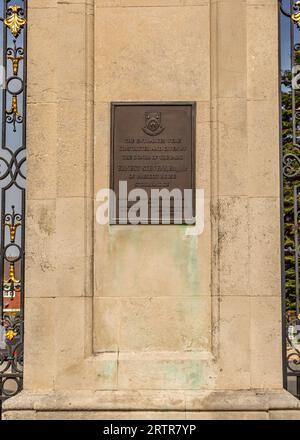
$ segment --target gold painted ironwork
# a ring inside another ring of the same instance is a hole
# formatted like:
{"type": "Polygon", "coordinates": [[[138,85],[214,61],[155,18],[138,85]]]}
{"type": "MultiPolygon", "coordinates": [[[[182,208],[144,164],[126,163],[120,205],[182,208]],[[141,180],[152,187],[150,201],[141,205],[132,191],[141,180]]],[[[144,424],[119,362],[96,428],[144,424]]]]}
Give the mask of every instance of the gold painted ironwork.
{"type": "Polygon", "coordinates": [[[7,280],[4,280],[4,283],[20,283],[20,280],[17,280],[15,274],[15,267],[14,262],[10,262],[9,277],[7,280]]]}
{"type": "Polygon", "coordinates": [[[13,243],[15,242],[16,232],[18,227],[21,226],[21,223],[19,222],[15,224],[16,225],[9,223],[5,223],[6,226],[8,226],[10,234],[10,239],[11,243],[13,243]]]}
{"type": "Polygon", "coordinates": [[[12,115],[13,114],[17,116],[21,116],[18,112],[18,104],[17,97],[18,96],[14,95],[12,97],[12,103],[11,108],[10,110],[6,110],[6,114],[8,115],[12,115]]]}
{"type": "Polygon", "coordinates": [[[13,73],[16,77],[18,75],[19,65],[20,61],[22,61],[24,57],[22,56],[14,56],[10,55],[7,57],[11,62],[12,60],[13,73]]]}
{"type": "Polygon", "coordinates": [[[11,329],[7,331],[5,335],[8,340],[11,341],[13,340],[16,335],[17,337],[17,333],[13,330],[11,329]]]}
{"type": "Polygon", "coordinates": [[[22,17],[19,15],[19,11],[23,9],[20,6],[16,5],[8,7],[9,14],[4,21],[4,23],[10,30],[14,36],[14,38],[18,36],[21,30],[25,25],[26,24],[26,20],[22,17]]]}
{"type": "MultiPolygon", "coordinates": [[[[299,29],[300,29],[300,11],[298,11],[294,13],[291,16],[292,20],[296,23],[299,29]]],[[[300,1],[296,1],[295,6],[295,7],[300,8],[300,1]]]]}

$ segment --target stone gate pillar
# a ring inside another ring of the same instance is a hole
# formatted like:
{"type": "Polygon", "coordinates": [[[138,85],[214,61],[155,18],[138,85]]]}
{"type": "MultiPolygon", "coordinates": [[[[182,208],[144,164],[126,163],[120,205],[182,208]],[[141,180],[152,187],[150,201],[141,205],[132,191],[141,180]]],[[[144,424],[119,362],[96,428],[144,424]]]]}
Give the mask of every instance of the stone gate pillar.
{"type": "Polygon", "coordinates": [[[288,415],[298,417],[296,400],[282,389],[281,291],[280,284],[280,223],[278,59],[278,0],[79,0],[68,2],[53,0],[30,0],[28,18],[28,182],[26,255],[25,362],[24,391],[4,404],[4,418],[100,418],[276,418],[288,415]],[[188,226],[100,226],[96,221],[96,192],[109,186],[110,164],[110,103],[115,101],[192,101],[197,103],[196,140],[196,187],[205,190],[205,227],[202,235],[187,235],[188,226]]]}

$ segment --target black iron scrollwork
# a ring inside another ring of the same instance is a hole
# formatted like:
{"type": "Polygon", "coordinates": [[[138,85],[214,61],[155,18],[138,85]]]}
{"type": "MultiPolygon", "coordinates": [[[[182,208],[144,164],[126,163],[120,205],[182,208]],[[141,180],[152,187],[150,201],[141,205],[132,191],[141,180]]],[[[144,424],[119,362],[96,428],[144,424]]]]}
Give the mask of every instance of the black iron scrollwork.
{"type": "Polygon", "coordinates": [[[24,323],[24,295],[25,221],[26,140],[26,64],[27,0],[1,0],[2,14],[0,21],[2,28],[2,59],[3,59],[1,88],[2,102],[2,122],[0,168],[0,204],[1,208],[0,225],[0,413],[2,401],[15,395],[23,388],[23,345],[24,323]]]}
{"type": "Polygon", "coordinates": [[[279,0],[281,15],[282,42],[288,43],[289,48],[284,44],[285,53],[281,53],[281,98],[282,134],[281,150],[282,206],[283,280],[283,292],[285,305],[284,328],[284,333],[285,382],[286,388],[300,399],[300,270],[300,157],[300,31],[300,1],[286,0],[279,0]]]}
{"type": "Polygon", "coordinates": [[[294,154],[286,154],[283,159],[283,172],[285,177],[290,178],[300,175],[300,157],[294,154]]]}

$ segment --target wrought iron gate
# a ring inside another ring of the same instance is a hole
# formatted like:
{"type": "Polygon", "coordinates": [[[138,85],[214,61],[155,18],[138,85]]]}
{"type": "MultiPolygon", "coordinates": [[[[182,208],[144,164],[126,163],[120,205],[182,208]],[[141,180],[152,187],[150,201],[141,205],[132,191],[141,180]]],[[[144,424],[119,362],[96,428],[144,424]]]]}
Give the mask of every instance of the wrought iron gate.
{"type": "Polygon", "coordinates": [[[0,415],[2,402],[6,399],[16,394],[22,389],[23,379],[23,350],[24,296],[24,251],[25,229],[25,190],[26,168],[26,46],[27,0],[0,0],[0,35],[2,30],[0,74],[2,103],[0,111],[2,122],[0,164],[0,204],[1,208],[0,229],[0,320],[0,415]]]}
{"type": "Polygon", "coordinates": [[[283,302],[283,343],[284,379],[286,388],[300,399],[300,258],[300,1],[280,0],[281,62],[281,169],[282,195],[282,280],[283,302]]]}

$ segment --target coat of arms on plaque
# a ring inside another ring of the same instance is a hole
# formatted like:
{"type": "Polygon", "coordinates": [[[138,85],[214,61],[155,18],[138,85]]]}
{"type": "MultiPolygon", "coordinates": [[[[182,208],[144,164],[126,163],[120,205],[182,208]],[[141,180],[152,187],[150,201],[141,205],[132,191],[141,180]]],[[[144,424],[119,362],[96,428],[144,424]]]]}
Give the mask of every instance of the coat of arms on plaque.
{"type": "Polygon", "coordinates": [[[147,135],[152,136],[156,136],[160,134],[164,131],[165,127],[164,128],[161,124],[161,113],[159,112],[146,112],[145,115],[145,126],[143,130],[147,135]]]}

